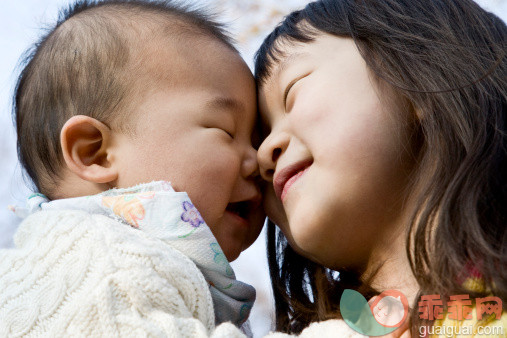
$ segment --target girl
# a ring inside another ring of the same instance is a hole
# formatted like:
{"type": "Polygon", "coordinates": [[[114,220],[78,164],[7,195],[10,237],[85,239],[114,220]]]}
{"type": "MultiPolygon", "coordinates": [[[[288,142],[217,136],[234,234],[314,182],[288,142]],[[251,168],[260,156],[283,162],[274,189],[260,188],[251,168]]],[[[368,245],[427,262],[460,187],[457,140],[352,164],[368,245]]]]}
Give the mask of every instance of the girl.
{"type": "Polygon", "coordinates": [[[490,322],[500,314],[483,316],[483,321],[449,322],[453,315],[445,306],[450,296],[466,294],[470,300],[493,295],[506,306],[507,294],[507,125],[507,64],[506,60],[507,28],[499,18],[483,10],[471,0],[385,0],[381,1],[324,0],[311,3],[302,10],[291,13],[265,40],[256,55],[256,75],[259,87],[259,102],[266,138],[259,149],[258,157],[262,175],[270,183],[266,198],[266,211],[279,229],[271,225],[268,234],[270,266],[276,305],[277,330],[298,333],[311,322],[340,316],[340,297],[345,289],[354,289],[369,298],[387,289],[397,289],[407,296],[411,310],[410,319],[413,335],[427,328],[422,316],[435,326],[474,324],[473,331],[480,326],[506,324],[506,315],[498,322],[490,322]],[[438,295],[442,303],[442,314],[424,315],[419,302],[424,295],[438,295]]]}

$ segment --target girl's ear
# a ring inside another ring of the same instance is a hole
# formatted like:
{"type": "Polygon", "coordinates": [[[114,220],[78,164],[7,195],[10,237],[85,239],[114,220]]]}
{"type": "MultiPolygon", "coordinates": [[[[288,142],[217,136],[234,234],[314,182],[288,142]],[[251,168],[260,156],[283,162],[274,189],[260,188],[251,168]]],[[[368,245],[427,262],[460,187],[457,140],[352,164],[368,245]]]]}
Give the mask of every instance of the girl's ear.
{"type": "Polygon", "coordinates": [[[64,160],[69,170],[84,180],[99,184],[108,183],[117,179],[118,175],[117,169],[110,162],[108,156],[110,149],[111,129],[101,122],[93,118],[81,115],[77,115],[70,118],[64,125],[61,131],[60,139],[64,160]]]}

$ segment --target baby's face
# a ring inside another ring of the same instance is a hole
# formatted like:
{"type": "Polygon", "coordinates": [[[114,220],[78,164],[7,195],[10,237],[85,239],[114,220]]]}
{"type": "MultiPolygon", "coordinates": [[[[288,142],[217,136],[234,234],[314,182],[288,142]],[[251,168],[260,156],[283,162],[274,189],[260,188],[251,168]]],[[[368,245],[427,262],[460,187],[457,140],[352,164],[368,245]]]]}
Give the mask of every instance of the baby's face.
{"type": "Polygon", "coordinates": [[[235,53],[218,42],[207,42],[199,43],[199,48],[183,48],[176,51],[157,49],[147,65],[147,74],[152,74],[154,79],[147,86],[157,85],[146,94],[136,112],[135,137],[121,134],[116,138],[117,160],[121,167],[117,187],[127,187],[144,182],[159,180],[170,181],[176,191],[186,191],[213,233],[228,259],[233,260],[257,238],[264,220],[264,214],[260,205],[261,195],[254,181],[258,168],[256,151],[252,146],[251,139],[256,117],[256,92],[252,74],[242,59],[235,53]]]}

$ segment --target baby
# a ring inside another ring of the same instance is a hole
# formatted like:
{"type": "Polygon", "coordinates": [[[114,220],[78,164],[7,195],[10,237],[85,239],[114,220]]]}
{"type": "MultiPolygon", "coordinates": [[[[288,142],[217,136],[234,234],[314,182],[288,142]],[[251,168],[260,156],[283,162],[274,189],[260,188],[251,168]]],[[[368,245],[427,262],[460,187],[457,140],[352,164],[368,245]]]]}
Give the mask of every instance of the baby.
{"type": "MultiPolygon", "coordinates": [[[[20,160],[39,192],[29,198],[28,208],[19,208],[14,211],[25,218],[15,237],[16,249],[0,251],[0,335],[95,336],[131,335],[205,336],[212,332],[217,324],[229,321],[240,327],[248,316],[256,294],[252,286],[237,281],[229,264],[257,238],[264,220],[259,189],[256,184],[258,169],[252,140],[256,111],[255,85],[252,75],[221,26],[200,12],[165,2],[129,1],[80,1],[64,12],[56,26],[35,46],[19,78],[15,98],[15,112],[20,160]]],[[[239,332],[233,325],[223,324],[219,335],[230,336],[239,332]]]]}

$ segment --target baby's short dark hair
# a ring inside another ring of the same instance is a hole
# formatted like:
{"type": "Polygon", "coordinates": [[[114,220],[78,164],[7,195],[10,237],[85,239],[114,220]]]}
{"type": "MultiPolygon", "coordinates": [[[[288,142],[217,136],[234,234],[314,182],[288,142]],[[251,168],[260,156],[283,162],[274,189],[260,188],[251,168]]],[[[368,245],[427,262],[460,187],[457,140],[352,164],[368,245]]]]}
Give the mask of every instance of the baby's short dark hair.
{"type": "Polygon", "coordinates": [[[15,90],[13,115],[16,123],[18,154],[20,162],[33,182],[35,189],[49,196],[61,174],[63,158],[60,142],[60,132],[66,121],[74,115],[87,115],[116,128],[128,130],[128,114],[133,105],[132,99],[143,89],[135,85],[140,71],[139,67],[143,41],[152,41],[157,37],[163,37],[179,43],[199,37],[217,41],[236,51],[232,40],[222,26],[203,11],[176,4],[172,1],[114,0],[91,1],[80,0],[61,12],[57,22],[28,52],[15,90]]]}

